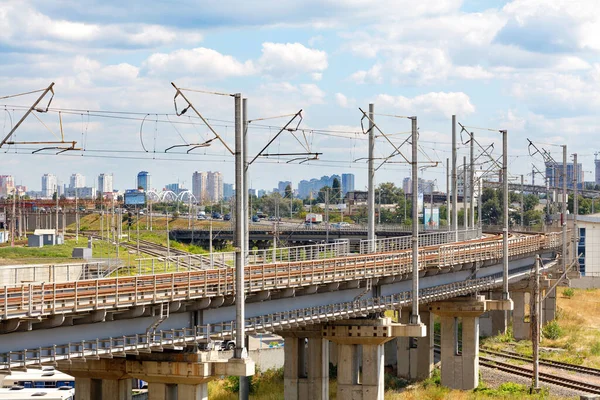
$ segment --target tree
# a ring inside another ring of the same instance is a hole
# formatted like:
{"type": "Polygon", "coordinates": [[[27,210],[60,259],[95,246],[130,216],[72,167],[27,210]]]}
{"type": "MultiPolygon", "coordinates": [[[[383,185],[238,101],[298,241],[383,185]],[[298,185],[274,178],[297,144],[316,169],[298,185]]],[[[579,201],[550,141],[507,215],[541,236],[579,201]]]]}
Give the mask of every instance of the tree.
{"type": "Polygon", "coordinates": [[[53,197],[52,195],[52,200],[55,201],[56,201],[57,197],[57,192],[54,192],[53,197]]]}
{"type": "Polygon", "coordinates": [[[287,185],[285,189],[285,198],[289,199],[293,197],[293,193],[292,190],[291,185],[287,185]]]}
{"type": "Polygon", "coordinates": [[[332,185],[331,199],[329,200],[334,204],[339,204],[341,201],[341,187],[340,182],[338,178],[334,178],[332,185]]]}
{"type": "Polygon", "coordinates": [[[527,211],[535,209],[535,207],[539,204],[539,200],[538,196],[533,194],[528,194],[530,195],[525,195],[524,200],[524,211],[527,211]]]}
{"type": "MultiPolygon", "coordinates": [[[[319,190],[317,198],[317,203],[326,203],[327,196],[326,194],[328,191],[330,196],[331,194],[331,188],[328,186],[324,186],[319,190]]],[[[329,201],[331,202],[331,197],[329,197],[329,201]]]]}
{"type": "Polygon", "coordinates": [[[397,204],[404,200],[404,193],[402,189],[395,186],[394,183],[388,182],[379,185],[375,190],[375,194],[376,202],[379,202],[379,199],[381,199],[381,204],[397,204]]]}

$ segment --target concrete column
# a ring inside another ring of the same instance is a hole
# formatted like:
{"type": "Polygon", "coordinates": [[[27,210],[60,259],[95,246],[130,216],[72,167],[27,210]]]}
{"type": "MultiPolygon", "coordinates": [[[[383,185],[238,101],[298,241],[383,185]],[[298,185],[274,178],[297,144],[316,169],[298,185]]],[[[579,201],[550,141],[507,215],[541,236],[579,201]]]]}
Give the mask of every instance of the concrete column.
{"type": "Polygon", "coordinates": [[[208,383],[203,383],[201,384],[177,384],[177,399],[202,400],[208,400],[208,383]]]}
{"type": "Polygon", "coordinates": [[[338,356],[337,345],[335,342],[329,341],[329,359],[330,363],[334,366],[338,366],[338,356]]]}
{"type": "MultiPolygon", "coordinates": [[[[434,331],[433,314],[428,311],[420,310],[421,322],[426,325],[426,332],[427,336],[419,338],[400,337],[396,338],[397,350],[397,376],[405,379],[414,380],[420,380],[428,378],[432,374],[434,363],[434,331]]],[[[410,317],[409,313],[401,313],[400,320],[401,323],[408,323],[410,317]]]]}
{"type": "MultiPolygon", "coordinates": [[[[300,339],[292,336],[285,337],[284,350],[284,399],[300,399],[299,382],[299,365],[300,339]]],[[[304,339],[302,339],[302,343],[304,343],[304,339]]]]}
{"type": "Polygon", "coordinates": [[[329,341],[321,338],[311,338],[308,339],[308,364],[307,368],[308,390],[308,398],[312,400],[325,400],[329,398],[329,341]]]}
{"type": "Polygon", "coordinates": [[[337,398],[344,399],[362,399],[362,390],[358,384],[359,383],[358,374],[358,365],[356,365],[358,345],[350,344],[337,344],[338,356],[337,398]]]}
{"type": "Polygon", "coordinates": [[[543,326],[556,318],[556,289],[555,289],[549,293],[547,297],[543,300],[542,309],[543,307],[542,315],[543,319],[542,320],[543,326]]]}
{"type": "Polygon", "coordinates": [[[95,379],[84,377],[75,377],[75,385],[77,389],[75,395],[75,400],[100,400],[101,390],[100,386],[101,382],[95,379]]]}
{"type": "MultiPolygon", "coordinates": [[[[502,310],[490,310],[480,316],[479,322],[480,336],[487,337],[495,336],[506,332],[506,311],[502,310]]],[[[502,300],[502,292],[496,291],[497,292],[492,292],[486,297],[490,300],[502,300]]]]}
{"type": "Polygon", "coordinates": [[[514,300],[513,321],[513,335],[516,340],[527,340],[531,338],[530,333],[530,324],[524,320],[525,316],[526,298],[525,294],[528,292],[524,291],[513,291],[510,297],[514,300]]]}
{"type": "Polygon", "coordinates": [[[154,382],[148,382],[148,400],[177,400],[178,390],[178,384],[170,384],[154,382]]]}
{"type": "Polygon", "coordinates": [[[131,400],[132,396],[132,379],[120,379],[116,380],[110,379],[103,379],[101,383],[102,397],[103,399],[126,400],[131,400]]]}
{"type": "MultiPolygon", "coordinates": [[[[362,391],[362,396],[358,399],[363,399],[384,400],[384,352],[383,345],[377,344],[362,344],[362,377],[361,381],[362,391]]],[[[342,399],[346,397],[340,397],[338,392],[338,398],[342,399]]]]}
{"type": "Polygon", "coordinates": [[[443,386],[463,390],[472,390],[478,386],[479,380],[478,348],[479,344],[479,322],[477,316],[462,316],[462,350],[461,354],[457,354],[458,328],[457,330],[458,318],[451,316],[442,315],[441,318],[441,382],[443,386]]]}

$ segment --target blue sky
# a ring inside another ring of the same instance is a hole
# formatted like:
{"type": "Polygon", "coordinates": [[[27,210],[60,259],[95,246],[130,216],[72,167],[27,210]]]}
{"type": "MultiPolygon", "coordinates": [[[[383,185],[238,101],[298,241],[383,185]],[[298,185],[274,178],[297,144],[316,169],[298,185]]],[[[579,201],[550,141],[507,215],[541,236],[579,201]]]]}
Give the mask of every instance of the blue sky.
{"type": "MultiPolygon", "coordinates": [[[[298,165],[285,158],[262,159],[251,167],[250,179],[254,188],[272,189],[279,180],[292,180],[294,188],[301,179],[354,172],[358,189],[366,186],[366,163],[353,161],[366,155],[367,143],[360,127],[360,107],[366,110],[372,101],[380,114],[418,115],[423,157],[443,162],[436,168],[428,168],[422,176],[437,180],[441,189],[445,189],[445,162],[450,150],[451,114],[465,125],[509,130],[510,174],[529,174],[532,162],[541,168],[541,158],[528,156],[526,137],[560,157],[558,144],[567,143],[570,153],[577,152],[586,172],[593,170],[594,153],[600,146],[598,135],[600,99],[600,4],[594,0],[510,0],[424,0],[417,2],[406,0],[320,0],[264,2],[146,1],[7,1],[0,2],[0,97],[45,87],[54,80],[56,93],[52,106],[61,111],[66,140],[76,140],[85,151],[31,155],[32,146],[3,148],[0,174],[12,174],[18,182],[39,190],[42,173],[55,173],[65,183],[73,172],[83,173],[91,185],[100,172],[114,173],[116,188],[133,188],[138,170],[152,173],[152,186],[160,190],[167,183],[179,181],[190,187],[193,170],[221,170],[227,182],[233,182],[233,160],[219,144],[187,154],[164,154],[169,145],[206,141],[212,135],[195,119],[174,116],[172,80],[182,87],[227,93],[241,92],[249,100],[249,119],[266,118],[304,111],[297,138],[312,151],[322,152],[321,160],[298,165]],[[139,113],[99,117],[95,110],[139,113]]],[[[187,92],[195,105],[233,147],[233,100],[229,97],[187,92]]],[[[17,141],[50,140],[60,133],[58,111],[32,117],[18,130],[17,141]]],[[[36,95],[0,100],[2,136],[6,135],[36,95]]],[[[286,120],[282,118],[251,123],[250,154],[256,154],[286,120]]],[[[406,119],[377,116],[376,120],[398,145],[411,125],[406,119]]],[[[377,182],[391,181],[400,185],[410,166],[396,163],[383,166],[377,173],[377,182]]],[[[270,153],[302,151],[300,143],[288,132],[269,149],[270,153]]],[[[494,155],[499,156],[499,134],[484,130],[474,130],[483,145],[495,143],[494,155]]],[[[380,137],[375,147],[378,158],[387,156],[394,149],[380,137]]],[[[593,173],[585,172],[585,180],[593,180],[593,173]]],[[[461,147],[458,160],[468,153],[461,147]]]]}

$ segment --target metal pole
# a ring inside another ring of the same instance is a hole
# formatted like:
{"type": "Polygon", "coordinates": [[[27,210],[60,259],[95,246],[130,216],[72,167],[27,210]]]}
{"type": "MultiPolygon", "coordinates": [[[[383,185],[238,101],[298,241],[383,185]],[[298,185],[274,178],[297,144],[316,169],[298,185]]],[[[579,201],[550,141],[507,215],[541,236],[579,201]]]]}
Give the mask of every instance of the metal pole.
{"type": "Polygon", "coordinates": [[[468,225],[469,217],[468,219],[467,192],[467,157],[463,155],[463,213],[464,217],[463,220],[464,229],[468,231],[468,225]]]}
{"type": "Polygon", "coordinates": [[[474,133],[471,133],[470,146],[470,186],[469,184],[470,192],[470,196],[469,200],[470,206],[470,228],[473,229],[475,228],[475,198],[474,194],[475,184],[474,161],[474,133]]]}
{"type": "MultiPolygon", "coordinates": [[[[56,236],[58,236],[59,232],[59,217],[58,213],[59,205],[58,184],[58,180],[57,178],[56,191],[56,207],[55,222],[56,236]]],[[[16,191],[15,194],[16,196],[16,191]]]]}
{"type": "Polygon", "coordinates": [[[458,223],[458,207],[457,184],[457,154],[456,131],[456,117],[454,114],[452,117],[452,229],[455,233],[455,237],[457,237],[458,223]]]}
{"type": "Polygon", "coordinates": [[[244,196],[244,237],[247,242],[245,250],[245,260],[247,263],[247,259],[250,249],[249,222],[250,209],[249,208],[249,200],[250,196],[248,192],[249,188],[248,183],[249,166],[248,161],[248,127],[247,104],[247,100],[245,97],[242,101],[242,112],[243,134],[243,163],[244,167],[243,172],[243,186],[245,191],[244,196]]]}
{"type": "MultiPolygon", "coordinates": [[[[247,357],[247,351],[245,347],[245,301],[244,278],[244,261],[246,242],[244,235],[245,226],[244,205],[244,198],[246,195],[243,176],[244,164],[242,114],[242,98],[240,92],[234,95],[235,101],[235,175],[236,197],[236,215],[235,244],[236,248],[235,257],[236,288],[235,292],[236,316],[236,345],[234,355],[235,358],[243,359],[247,357]]],[[[244,379],[240,378],[240,383],[239,400],[248,400],[249,390],[247,383],[244,379]]]]}
{"type": "Polygon", "coordinates": [[[369,252],[374,252],[375,230],[375,202],[374,179],[375,170],[374,169],[374,159],[375,137],[374,132],[375,130],[373,120],[374,122],[374,104],[370,103],[369,106],[369,137],[368,160],[368,230],[369,252]]]}
{"type": "Polygon", "coordinates": [[[327,225],[326,226],[326,243],[329,243],[329,188],[327,187],[325,191],[325,204],[326,202],[325,216],[327,225]]]}
{"type": "Polygon", "coordinates": [[[420,324],[419,307],[419,281],[418,258],[418,236],[419,232],[418,207],[418,145],[417,116],[411,117],[412,127],[412,175],[412,256],[412,313],[410,317],[410,323],[415,325],[420,324]]]}
{"type": "Polygon", "coordinates": [[[136,228],[137,246],[137,253],[138,257],[140,253],[140,249],[139,244],[140,246],[139,237],[139,209],[137,209],[137,213],[136,228]]]}
{"type": "Polygon", "coordinates": [[[524,176],[525,175],[521,174],[521,195],[520,210],[521,222],[521,226],[523,227],[525,226],[524,221],[524,176]]]}
{"type": "Polygon", "coordinates": [[[166,219],[166,231],[167,249],[167,258],[171,257],[170,256],[170,247],[169,228],[169,217],[168,210],[167,208],[166,219]]]}
{"type": "Polygon", "coordinates": [[[566,218],[568,197],[567,192],[567,146],[562,144],[563,150],[563,163],[562,196],[563,203],[562,204],[562,213],[561,217],[562,229],[562,268],[564,272],[566,270],[567,244],[567,222],[566,218]]]}
{"type": "MultiPolygon", "coordinates": [[[[16,188],[14,188],[13,191],[13,202],[12,207],[11,228],[11,247],[15,247],[15,239],[14,241],[15,233],[16,213],[16,188]]],[[[58,229],[57,232],[58,234],[58,229]]]]}
{"type": "Polygon", "coordinates": [[[577,259],[578,251],[578,246],[579,234],[577,221],[578,215],[578,180],[579,182],[577,159],[577,152],[573,156],[573,187],[574,191],[573,212],[574,217],[573,230],[573,255],[574,259],[577,259]]]}
{"type": "Polygon", "coordinates": [[[76,220],[76,243],[78,243],[79,237],[79,217],[78,200],[78,196],[77,185],[75,188],[75,208],[76,216],[75,214],[76,220]]]}
{"type": "MultiPolygon", "coordinates": [[[[502,178],[503,196],[503,264],[503,299],[506,300],[510,299],[508,284],[508,276],[509,272],[508,267],[509,263],[508,254],[508,236],[509,226],[508,199],[509,195],[508,190],[508,136],[506,130],[502,130],[503,150],[502,178]]],[[[505,316],[506,318],[506,311],[505,316]]]]}
{"type": "Polygon", "coordinates": [[[451,211],[450,190],[450,169],[449,164],[450,166],[449,158],[447,158],[446,163],[446,196],[447,214],[447,218],[448,226],[451,226],[451,211]]]}
{"type": "Polygon", "coordinates": [[[537,392],[539,389],[539,352],[540,330],[540,258],[539,254],[536,258],[535,267],[535,271],[533,293],[533,305],[531,315],[531,332],[533,352],[533,385],[532,389],[537,392]]]}

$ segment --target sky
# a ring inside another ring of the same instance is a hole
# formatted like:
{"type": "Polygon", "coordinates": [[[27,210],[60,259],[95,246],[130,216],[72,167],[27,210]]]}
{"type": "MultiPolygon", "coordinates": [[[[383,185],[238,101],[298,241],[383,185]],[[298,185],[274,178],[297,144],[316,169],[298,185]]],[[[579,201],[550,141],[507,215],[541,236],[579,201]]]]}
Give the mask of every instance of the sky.
{"type": "MultiPolygon", "coordinates": [[[[470,130],[483,148],[493,144],[492,157],[501,156],[501,129],[508,130],[509,172],[531,181],[532,164],[543,171],[543,159],[528,146],[528,139],[562,161],[562,145],[567,144],[569,156],[577,152],[587,181],[594,180],[594,154],[600,147],[600,58],[600,3],[596,0],[402,0],[208,1],[194,0],[167,1],[59,0],[49,1],[5,0],[0,2],[0,134],[4,138],[40,93],[8,98],[1,97],[46,88],[53,81],[55,94],[49,112],[31,114],[12,136],[15,142],[56,141],[64,134],[64,141],[76,141],[75,150],[57,155],[54,149],[30,154],[46,145],[20,144],[0,147],[0,174],[13,174],[16,183],[39,191],[42,173],[55,173],[64,184],[72,173],[85,174],[88,185],[94,185],[98,173],[113,173],[116,189],[134,188],[138,171],[150,171],[154,189],[176,181],[189,188],[193,171],[222,171],[225,182],[234,183],[234,160],[224,145],[214,140],[209,147],[189,149],[214,137],[210,129],[190,110],[182,116],[175,115],[173,82],[181,88],[196,90],[183,92],[230,148],[234,147],[234,98],[228,95],[238,92],[248,99],[249,153],[252,159],[300,109],[303,120],[274,140],[264,153],[322,153],[317,161],[285,156],[259,157],[248,169],[252,188],[271,189],[281,180],[291,180],[295,189],[299,180],[334,174],[355,173],[357,189],[364,189],[367,182],[367,120],[361,122],[362,112],[374,103],[378,129],[375,149],[376,167],[395,150],[405,141],[412,124],[404,116],[418,117],[421,177],[436,180],[441,191],[446,187],[446,162],[451,150],[451,115],[470,130]]],[[[376,181],[400,184],[411,168],[399,154],[377,169],[376,181]]],[[[467,134],[459,136],[459,162],[468,154],[467,134]]],[[[410,145],[405,142],[400,150],[410,160],[410,145]]],[[[180,111],[186,104],[179,98],[176,105],[180,111]]],[[[48,96],[38,106],[45,109],[48,96]]]]}

